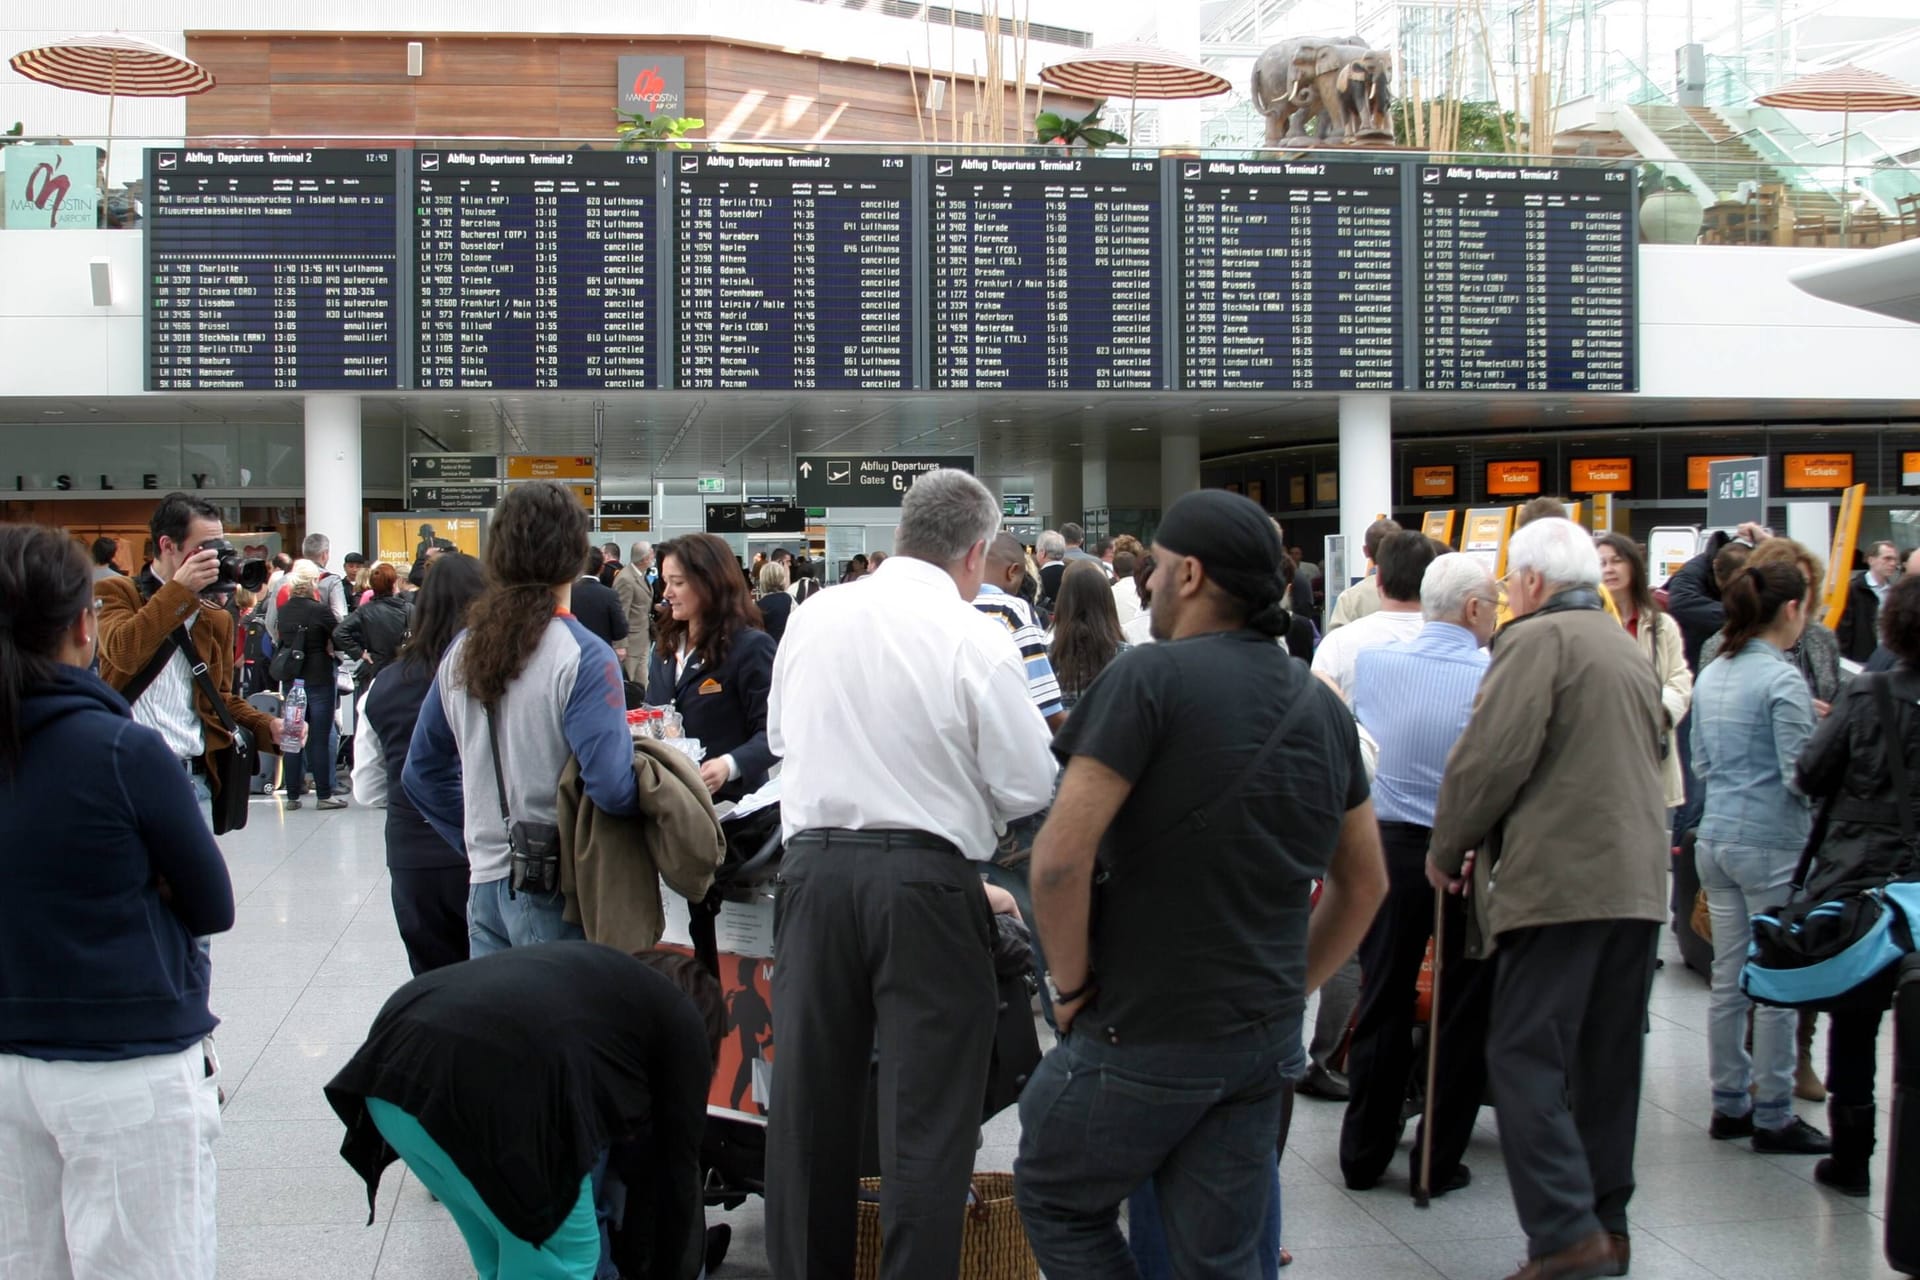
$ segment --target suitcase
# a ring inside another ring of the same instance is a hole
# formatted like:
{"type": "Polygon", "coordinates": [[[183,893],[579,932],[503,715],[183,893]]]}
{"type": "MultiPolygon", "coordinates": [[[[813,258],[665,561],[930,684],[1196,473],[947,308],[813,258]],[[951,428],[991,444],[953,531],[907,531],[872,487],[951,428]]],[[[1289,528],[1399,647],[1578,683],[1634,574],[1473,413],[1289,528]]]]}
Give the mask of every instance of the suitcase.
{"type": "Polygon", "coordinates": [[[1696,861],[1696,830],[1690,829],[1683,834],[1673,861],[1671,908],[1671,925],[1682,960],[1687,968],[1710,980],[1713,956],[1713,944],[1694,931],[1691,922],[1696,897],[1701,887],[1696,861]]]}
{"type": "Polygon", "coordinates": [[[1894,1100],[1887,1160],[1884,1251],[1887,1262],[1895,1271],[1920,1277],[1920,1215],[1911,1210],[1920,1203],[1920,956],[1909,956],[1902,962],[1894,998],[1894,1100]]]}
{"type": "MultiPolygon", "coordinates": [[[[250,794],[262,796],[271,795],[278,780],[280,759],[278,755],[263,750],[255,752],[255,769],[250,782],[250,794]]],[[[282,706],[282,694],[271,690],[263,690],[246,698],[247,704],[275,718],[280,717],[282,706]]]]}

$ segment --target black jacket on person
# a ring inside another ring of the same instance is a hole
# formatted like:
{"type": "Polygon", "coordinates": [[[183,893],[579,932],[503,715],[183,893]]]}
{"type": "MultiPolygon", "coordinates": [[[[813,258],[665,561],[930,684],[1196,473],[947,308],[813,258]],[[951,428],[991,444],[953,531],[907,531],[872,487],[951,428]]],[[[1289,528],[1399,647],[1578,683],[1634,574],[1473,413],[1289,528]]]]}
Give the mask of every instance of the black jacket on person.
{"type": "Polygon", "coordinates": [[[629,631],[626,613],[616,593],[594,578],[582,576],[573,586],[570,612],[589,631],[603,640],[611,647],[622,647],[629,631]]]}
{"type": "Polygon", "coordinates": [[[504,1227],[533,1244],[548,1240],[571,1212],[597,1156],[617,1142],[637,1138],[650,1149],[651,1198],[626,1210],[651,1223],[653,1250],[647,1275],[677,1280],[697,1274],[703,1242],[699,1153],[713,1064],[705,1024],[690,998],[655,970],[617,949],[580,940],[507,950],[431,971],[400,986],[378,1014],[364,1044],[324,1089],[330,1104],[348,1129],[340,1154],[367,1182],[370,1216],[385,1167],[398,1157],[371,1119],[365,1100],[378,1097],[411,1115],[452,1160],[504,1227]]]}
{"type": "Polygon", "coordinates": [[[1671,576],[1666,585],[1668,598],[1666,611],[1681,627],[1684,654],[1690,670],[1698,672],[1700,651],[1707,639],[1725,627],[1725,614],[1713,568],[1714,557],[1732,540],[1723,531],[1710,536],[1707,547],[1671,576]]]}
{"type": "Polygon", "coordinates": [[[303,596],[289,598],[277,611],[278,634],[275,638],[276,653],[283,648],[296,648],[305,652],[306,662],[294,679],[304,679],[309,690],[322,685],[331,686],[334,680],[334,661],[330,645],[337,623],[330,608],[319,600],[303,596]]]}
{"type": "Polygon", "coordinates": [[[1920,786],[1913,786],[1905,796],[1897,795],[1887,753],[1896,748],[1903,751],[1910,782],[1920,776],[1920,672],[1903,665],[1883,674],[1857,677],[1845,686],[1801,753],[1796,766],[1796,786],[1809,797],[1830,800],[1827,830],[1808,878],[1807,897],[1814,902],[1832,896],[1837,889],[1875,887],[1900,876],[1920,871],[1920,852],[1905,848],[1897,804],[1908,804],[1920,825],[1920,786]],[[1875,686],[1884,681],[1891,693],[1896,726],[1884,725],[1875,686]]]}
{"type": "Polygon", "coordinates": [[[397,595],[375,597],[352,613],[335,628],[333,638],[336,651],[347,658],[364,661],[355,682],[364,690],[375,673],[390,664],[407,637],[411,624],[411,601],[397,595]]]}
{"type": "Polygon", "coordinates": [[[1863,663],[1870,659],[1878,645],[1877,621],[1881,603],[1868,581],[1867,571],[1863,570],[1854,574],[1849,583],[1846,605],[1838,626],[1834,630],[1839,640],[1842,657],[1863,663]]]}
{"type": "Polygon", "coordinates": [[[387,781],[387,801],[385,825],[388,867],[400,869],[436,869],[468,866],[465,852],[448,844],[416,809],[403,784],[402,775],[421,706],[437,675],[434,666],[405,662],[382,670],[373,681],[361,710],[381,745],[387,781]]]}
{"type": "Polygon", "coordinates": [[[776,646],[772,637],[758,629],[743,629],[734,635],[725,659],[715,668],[706,670],[698,656],[690,656],[685,671],[675,678],[676,658],[655,651],[650,655],[647,700],[652,705],[673,704],[682,715],[686,736],[700,739],[708,761],[731,753],[741,775],[715,794],[715,800],[737,800],[762,786],[775,759],[767,740],[767,705],[776,646]]]}
{"type": "MultiPolygon", "coordinates": [[[[193,939],[232,928],[235,908],[229,873],[181,764],[157,732],[133,722],[127,702],[91,672],[61,665],[51,680],[28,691],[19,709],[24,751],[16,774],[0,780],[0,941],[0,1052],[43,1060],[120,1061],[184,1050],[203,1039],[219,1022],[208,1010],[209,962],[193,939]],[[163,878],[171,901],[160,895],[163,878]]],[[[118,1111],[104,1103],[87,1113],[102,1121],[118,1111]]]]}
{"type": "Polygon", "coordinates": [[[794,598],[787,590],[764,595],[756,602],[762,613],[765,632],[778,644],[782,638],[794,604],[794,598]]]}

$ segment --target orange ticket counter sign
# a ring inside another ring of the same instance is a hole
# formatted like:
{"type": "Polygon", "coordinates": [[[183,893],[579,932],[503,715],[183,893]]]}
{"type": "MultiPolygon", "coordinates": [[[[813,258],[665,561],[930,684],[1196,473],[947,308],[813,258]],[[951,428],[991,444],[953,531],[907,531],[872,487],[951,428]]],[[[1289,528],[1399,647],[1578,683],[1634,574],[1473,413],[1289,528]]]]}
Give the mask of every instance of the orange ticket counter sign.
{"type": "Polygon", "coordinates": [[[1542,463],[1536,460],[1488,462],[1486,476],[1486,493],[1490,496],[1532,496],[1541,493],[1542,463]]]}
{"type": "Polygon", "coordinates": [[[1689,455],[1687,459],[1687,489],[1694,492],[1706,492],[1711,486],[1711,465],[1716,462],[1732,461],[1747,455],[1716,455],[1689,455]]]}
{"type": "Polygon", "coordinates": [[[1788,491],[1844,490],[1853,484],[1854,456],[1850,453],[1820,453],[1816,454],[1786,454],[1783,459],[1783,488],[1788,491]]]}
{"type": "Polygon", "coordinates": [[[548,479],[593,481],[596,477],[595,459],[590,455],[512,455],[507,458],[507,478],[512,480],[548,479]]]}
{"type": "Polygon", "coordinates": [[[1456,469],[1454,465],[1414,466],[1411,477],[1412,499],[1417,500],[1454,497],[1456,493],[1456,469]]]}
{"type": "Polygon", "coordinates": [[[1465,525],[1460,546],[1461,552],[1476,558],[1495,574],[1503,573],[1506,546],[1512,530],[1514,509],[1510,507],[1471,509],[1466,512],[1465,525]]]}
{"type": "Polygon", "coordinates": [[[1428,537],[1450,544],[1452,543],[1454,527],[1457,513],[1452,509],[1428,510],[1423,513],[1422,532],[1428,537]]]}
{"type": "Polygon", "coordinates": [[[1920,452],[1908,451],[1902,453],[1901,484],[1907,487],[1920,487],[1920,452]]]}
{"type": "Polygon", "coordinates": [[[1571,492],[1578,494],[1609,494],[1630,492],[1633,485],[1633,461],[1629,458],[1574,459],[1571,469],[1571,492]]]}

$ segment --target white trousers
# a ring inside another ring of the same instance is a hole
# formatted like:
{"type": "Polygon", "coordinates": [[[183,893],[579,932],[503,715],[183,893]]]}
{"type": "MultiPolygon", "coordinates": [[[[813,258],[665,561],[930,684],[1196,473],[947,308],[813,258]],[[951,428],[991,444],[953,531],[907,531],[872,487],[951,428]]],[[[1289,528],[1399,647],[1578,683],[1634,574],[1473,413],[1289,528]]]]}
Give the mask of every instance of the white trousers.
{"type": "Polygon", "coordinates": [[[215,1165],[212,1148],[221,1131],[216,1079],[206,1075],[204,1048],[198,1044],[182,1052],[115,1062],[51,1062],[0,1053],[0,1277],[40,1280],[209,1280],[215,1275],[215,1165]]]}

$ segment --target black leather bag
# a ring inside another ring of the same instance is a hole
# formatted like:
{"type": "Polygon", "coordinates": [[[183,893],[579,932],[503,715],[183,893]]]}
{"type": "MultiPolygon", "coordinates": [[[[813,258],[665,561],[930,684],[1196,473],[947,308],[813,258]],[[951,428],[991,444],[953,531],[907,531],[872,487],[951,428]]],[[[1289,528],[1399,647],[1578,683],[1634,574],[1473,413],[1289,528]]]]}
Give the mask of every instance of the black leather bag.
{"type": "Polygon", "coordinates": [[[207,664],[200,657],[185,624],[171,633],[143,670],[120,691],[131,705],[149,688],[177,650],[187,658],[198,691],[214,709],[231,740],[231,745],[212,754],[210,766],[211,812],[213,830],[217,836],[246,826],[251,782],[257,766],[257,748],[252,735],[233,720],[224,697],[212,681],[207,664]]]}
{"type": "Polygon", "coordinates": [[[510,854],[509,871],[509,895],[524,893],[549,897],[560,889],[560,832],[556,825],[513,820],[508,806],[498,734],[490,706],[484,710],[487,718],[502,819],[506,827],[510,854]]]}
{"type": "Polygon", "coordinates": [[[303,678],[307,664],[307,654],[304,646],[305,634],[303,629],[299,644],[283,644],[275,650],[269,663],[269,675],[277,684],[284,685],[292,681],[303,678]]]}

